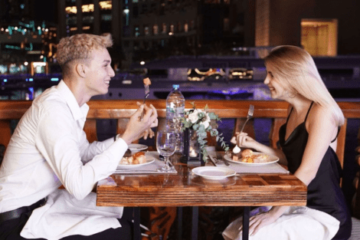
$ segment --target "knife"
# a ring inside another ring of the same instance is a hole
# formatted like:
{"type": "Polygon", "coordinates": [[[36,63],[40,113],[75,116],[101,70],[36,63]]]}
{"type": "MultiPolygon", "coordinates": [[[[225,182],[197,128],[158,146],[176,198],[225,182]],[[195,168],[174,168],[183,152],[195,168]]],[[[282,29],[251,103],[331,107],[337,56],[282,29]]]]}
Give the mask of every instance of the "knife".
{"type": "Polygon", "coordinates": [[[209,157],[212,162],[216,167],[217,165],[215,161],[211,155],[209,155],[209,157]]]}

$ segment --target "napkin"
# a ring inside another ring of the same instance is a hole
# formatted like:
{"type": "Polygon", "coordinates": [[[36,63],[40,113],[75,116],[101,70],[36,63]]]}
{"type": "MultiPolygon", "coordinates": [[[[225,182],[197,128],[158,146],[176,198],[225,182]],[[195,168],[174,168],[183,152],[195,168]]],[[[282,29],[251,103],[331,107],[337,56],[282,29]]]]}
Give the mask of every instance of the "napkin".
{"type": "Polygon", "coordinates": [[[167,172],[162,172],[157,170],[165,166],[165,162],[159,159],[159,154],[155,151],[149,151],[144,154],[147,156],[152,157],[156,160],[153,163],[139,166],[140,167],[128,168],[123,168],[119,165],[114,173],[117,174],[177,174],[177,170],[173,169],[167,172]]]}

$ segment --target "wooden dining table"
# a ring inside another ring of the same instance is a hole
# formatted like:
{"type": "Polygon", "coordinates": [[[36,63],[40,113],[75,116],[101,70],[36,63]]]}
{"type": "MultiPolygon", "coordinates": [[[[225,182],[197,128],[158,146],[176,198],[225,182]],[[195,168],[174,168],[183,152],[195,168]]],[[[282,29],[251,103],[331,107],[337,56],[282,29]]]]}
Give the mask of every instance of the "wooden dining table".
{"type": "MultiPolygon", "coordinates": [[[[115,174],[111,176],[112,183],[108,184],[98,184],[97,189],[97,206],[107,206],[112,207],[116,206],[133,207],[193,207],[192,228],[192,240],[197,239],[197,221],[198,207],[203,206],[239,206],[244,207],[243,216],[243,239],[248,239],[249,231],[249,221],[250,207],[257,206],[305,206],[307,197],[307,187],[298,178],[291,174],[268,173],[254,174],[240,174],[220,180],[208,180],[192,173],[191,169],[195,167],[194,165],[185,164],[180,162],[180,156],[175,155],[171,159],[177,171],[177,174],[157,174],[127,175],[115,174]]],[[[135,239],[140,239],[140,227],[134,229],[136,233],[135,239]]],[[[139,219],[135,219],[135,225],[139,225],[139,219]]]]}

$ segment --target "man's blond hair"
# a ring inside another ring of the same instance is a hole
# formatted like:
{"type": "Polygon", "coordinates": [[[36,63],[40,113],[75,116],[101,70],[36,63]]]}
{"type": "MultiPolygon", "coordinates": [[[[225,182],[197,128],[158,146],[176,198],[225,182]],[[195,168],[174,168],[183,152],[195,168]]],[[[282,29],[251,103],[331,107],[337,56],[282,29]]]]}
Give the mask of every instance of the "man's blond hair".
{"type": "Polygon", "coordinates": [[[69,63],[75,60],[83,60],[90,59],[92,51],[101,48],[107,48],[112,46],[113,42],[110,33],[106,33],[102,35],[84,34],[78,34],[68,37],[62,38],[59,43],[57,47],[57,55],[56,59],[62,69],[64,75],[69,74],[69,63]]]}

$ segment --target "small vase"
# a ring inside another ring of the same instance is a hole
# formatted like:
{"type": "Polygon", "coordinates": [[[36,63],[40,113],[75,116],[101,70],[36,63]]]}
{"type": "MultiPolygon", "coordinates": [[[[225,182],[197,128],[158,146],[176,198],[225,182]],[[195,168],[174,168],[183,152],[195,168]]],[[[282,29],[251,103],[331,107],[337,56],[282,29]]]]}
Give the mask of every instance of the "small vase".
{"type": "Polygon", "coordinates": [[[182,162],[187,164],[190,165],[200,165],[204,167],[205,163],[202,158],[202,152],[200,148],[200,146],[197,140],[197,136],[196,131],[195,131],[191,129],[186,129],[183,136],[184,142],[184,148],[182,162]]]}

